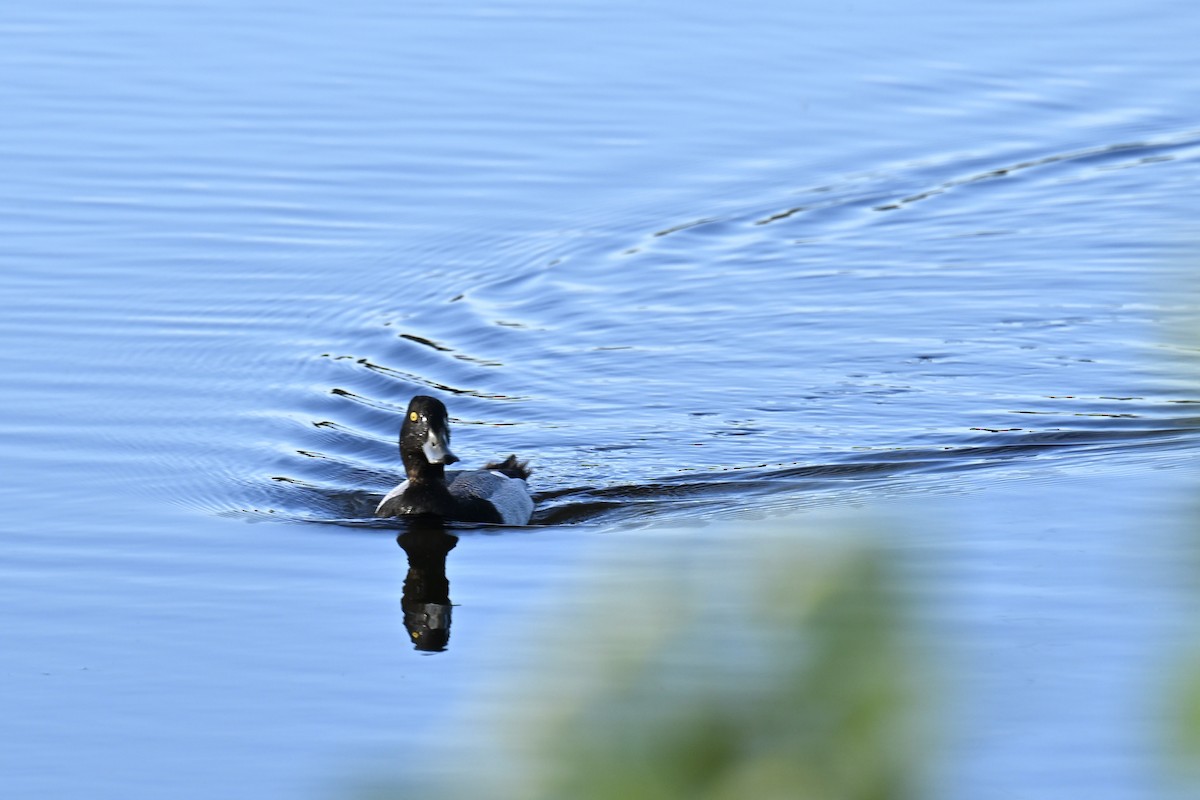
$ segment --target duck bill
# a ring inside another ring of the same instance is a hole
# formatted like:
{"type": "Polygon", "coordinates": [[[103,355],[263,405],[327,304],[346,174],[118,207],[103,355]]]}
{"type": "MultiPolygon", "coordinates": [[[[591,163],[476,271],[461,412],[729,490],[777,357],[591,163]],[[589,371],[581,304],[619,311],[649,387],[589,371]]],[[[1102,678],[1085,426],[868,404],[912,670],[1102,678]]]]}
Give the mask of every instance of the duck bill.
{"type": "Polygon", "coordinates": [[[422,446],[423,453],[430,464],[436,464],[446,465],[455,463],[460,460],[448,449],[448,436],[443,432],[439,433],[431,429],[422,446]]]}

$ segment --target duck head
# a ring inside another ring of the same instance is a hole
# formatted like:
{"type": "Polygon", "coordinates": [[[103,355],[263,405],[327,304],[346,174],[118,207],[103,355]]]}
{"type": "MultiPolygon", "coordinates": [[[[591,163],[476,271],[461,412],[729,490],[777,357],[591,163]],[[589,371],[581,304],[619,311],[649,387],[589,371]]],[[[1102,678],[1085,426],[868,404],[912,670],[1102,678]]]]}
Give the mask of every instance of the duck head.
{"type": "Polygon", "coordinates": [[[415,396],[409,404],[400,432],[399,449],[410,480],[427,476],[434,472],[442,475],[444,465],[452,464],[460,460],[449,450],[450,436],[448,414],[442,402],[430,396],[415,396]],[[439,468],[430,471],[430,466],[439,468]]]}

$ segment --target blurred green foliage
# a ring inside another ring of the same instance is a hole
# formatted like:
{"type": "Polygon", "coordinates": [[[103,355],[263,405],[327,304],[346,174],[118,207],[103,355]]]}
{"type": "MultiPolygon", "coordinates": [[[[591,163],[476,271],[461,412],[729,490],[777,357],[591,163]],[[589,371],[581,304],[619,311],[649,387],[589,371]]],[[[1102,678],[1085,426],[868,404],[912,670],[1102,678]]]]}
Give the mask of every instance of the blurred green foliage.
{"type": "MultiPolygon", "coordinates": [[[[1165,747],[1174,775],[1193,790],[1200,786],[1200,649],[1193,643],[1184,646],[1165,682],[1166,690],[1163,698],[1165,725],[1165,747]]],[[[1173,286],[1163,303],[1176,312],[1166,327],[1166,340],[1162,357],[1179,383],[1193,392],[1200,388],[1200,319],[1197,314],[1200,303],[1200,272],[1193,270],[1189,282],[1182,286],[1173,286]]],[[[1200,598],[1200,503],[1193,500],[1180,516],[1187,521],[1184,549],[1193,555],[1185,564],[1194,597],[1200,598]]]]}
{"type": "Polygon", "coordinates": [[[660,631],[663,650],[643,650],[606,684],[569,702],[567,713],[545,732],[545,751],[551,764],[534,796],[604,799],[663,800],[670,798],[833,798],[883,800],[914,795],[911,673],[901,640],[906,625],[881,552],[859,546],[836,554],[780,553],[758,562],[762,576],[748,575],[737,583],[753,590],[742,597],[726,597],[724,613],[695,598],[694,608],[709,608],[702,632],[685,615],[671,624],[703,640],[671,642],[674,631],[660,631]]]}
{"type": "MultiPolygon", "coordinates": [[[[506,750],[504,775],[480,774],[473,764],[469,778],[439,787],[421,786],[421,796],[600,800],[735,799],[898,800],[916,796],[928,747],[919,720],[927,719],[917,688],[907,597],[898,584],[892,558],[872,539],[843,532],[817,537],[777,527],[764,531],[725,531],[701,548],[690,541],[682,562],[678,539],[652,545],[631,538],[618,561],[599,566],[589,585],[539,640],[544,650],[531,673],[522,674],[521,703],[508,705],[494,727],[497,747],[506,750]]],[[[414,787],[398,786],[370,797],[411,797],[414,787]]]]}

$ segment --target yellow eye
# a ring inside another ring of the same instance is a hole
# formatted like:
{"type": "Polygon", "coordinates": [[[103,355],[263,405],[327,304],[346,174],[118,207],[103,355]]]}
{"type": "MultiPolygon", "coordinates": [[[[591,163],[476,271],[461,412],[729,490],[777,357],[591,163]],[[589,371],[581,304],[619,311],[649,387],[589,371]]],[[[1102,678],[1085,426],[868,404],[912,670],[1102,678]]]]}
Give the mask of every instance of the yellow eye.
{"type": "Polygon", "coordinates": [[[415,422],[418,420],[419,416],[417,412],[413,411],[409,414],[410,421],[415,422]]]}

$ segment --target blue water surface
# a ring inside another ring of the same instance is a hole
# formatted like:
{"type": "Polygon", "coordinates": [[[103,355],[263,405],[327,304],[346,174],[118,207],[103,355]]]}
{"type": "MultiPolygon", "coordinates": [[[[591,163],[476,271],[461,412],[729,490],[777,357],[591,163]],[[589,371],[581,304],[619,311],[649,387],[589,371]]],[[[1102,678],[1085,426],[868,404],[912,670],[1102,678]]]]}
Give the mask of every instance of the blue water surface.
{"type": "MultiPolygon", "coordinates": [[[[6,796],[81,797],[344,796],[348,774],[411,743],[466,740],[481,686],[522,704],[520,656],[535,622],[547,625],[597,551],[660,540],[662,527],[716,526],[706,541],[750,535],[765,516],[801,527],[814,511],[904,500],[938,519],[911,544],[933,573],[931,619],[959,653],[1023,654],[1018,669],[968,665],[947,797],[1049,796],[1089,775],[1089,798],[1159,797],[1145,746],[1155,721],[1138,704],[1181,624],[1185,592],[1155,571],[1179,555],[1173,499],[1195,488],[1199,393],[1194,378],[1200,140],[1200,14],[1190,2],[849,5],[504,1],[447,6],[387,3],[51,2],[10,8],[0,19],[0,376],[3,537],[0,541],[1,782],[6,796]],[[531,460],[539,505],[530,531],[464,531],[446,558],[454,631],[443,653],[416,651],[400,602],[410,556],[369,512],[401,474],[395,439],[402,409],[419,392],[448,404],[460,457],[474,464],[513,452],[531,460]],[[1108,698],[1094,716],[1061,713],[1084,702],[1080,694],[1027,694],[1029,685],[1063,686],[1064,673],[1108,698]],[[1115,629],[1129,645],[1068,664],[1061,659],[1115,629]],[[1076,555],[1095,570],[1046,570],[1076,555]]],[[[428,745],[420,764],[454,764],[454,749],[428,745]]]]}

